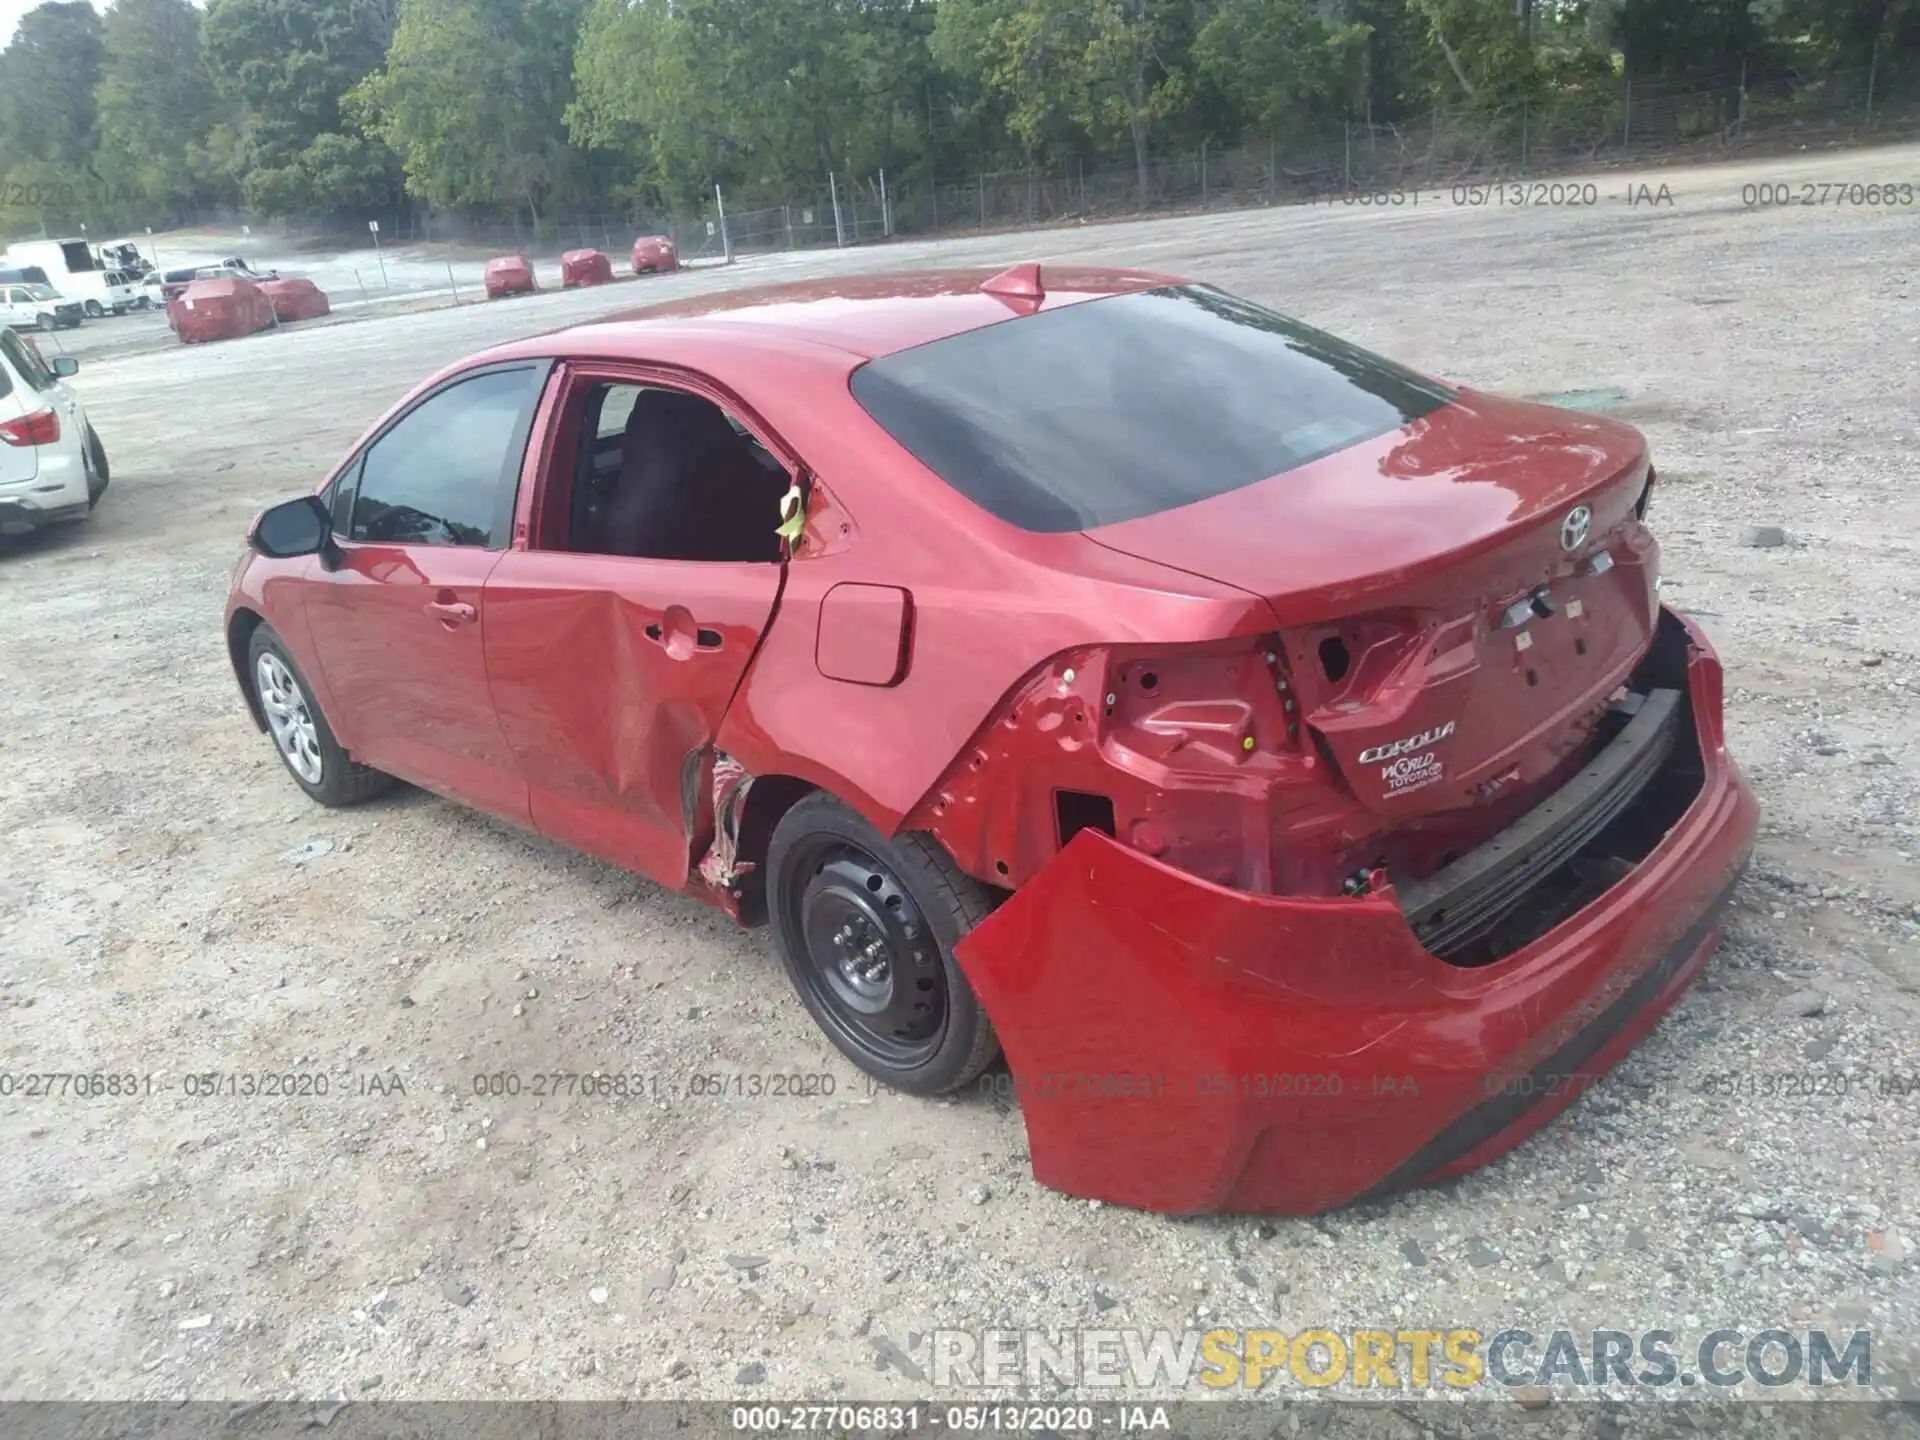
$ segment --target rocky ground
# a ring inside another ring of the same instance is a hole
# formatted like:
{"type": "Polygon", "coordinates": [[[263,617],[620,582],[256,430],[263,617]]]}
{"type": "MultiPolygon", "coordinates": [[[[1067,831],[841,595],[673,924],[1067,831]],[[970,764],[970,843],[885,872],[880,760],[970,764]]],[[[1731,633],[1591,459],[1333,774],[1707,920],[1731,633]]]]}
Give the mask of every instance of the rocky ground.
{"type": "Polygon", "coordinates": [[[1136,264],[1212,280],[1462,383],[1602,407],[1644,428],[1655,446],[1668,599],[1706,625],[1727,662],[1730,741],[1766,806],[1759,851],[1706,976],[1612,1078],[1519,1152],[1456,1184],[1313,1220],[1171,1219],[1073,1202],[1032,1182],[1018,1108],[990,1097],[931,1103],[869,1093],[788,992],[768,937],[606,867],[410,790],[351,813],[311,806],[243,714],[220,640],[221,603],[244,523],[262,505],[305,489],[376,414],[429,370],[492,341],[596,313],[610,302],[592,291],[374,319],[193,349],[90,357],[78,382],[114,459],[114,484],[91,523],[0,551],[0,1071],[152,1074],[155,1094],[0,1100],[0,1288],[9,1318],[0,1385],[4,1398],[924,1397],[931,1331],[958,1328],[1413,1328],[1871,1330],[1882,1392],[1919,1379],[1920,1103],[1884,1078],[1920,1076],[1920,646],[1913,617],[1920,600],[1920,207],[1743,205],[1749,182],[1920,181],[1920,150],[1833,154],[1644,177],[1607,177],[1594,206],[1338,204],[760,260],[646,282],[646,296],[856,269],[1033,258],[1136,264]],[[559,1100],[475,1094],[476,1075],[598,1071],[656,1078],[661,1092],[559,1100]],[[326,1072],[326,1096],[187,1098],[182,1077],[203,1072],[326,1072]],[[686,1077],[776,1071],[832,1076],[831,1097],[689,1096],[686,1077]]]}

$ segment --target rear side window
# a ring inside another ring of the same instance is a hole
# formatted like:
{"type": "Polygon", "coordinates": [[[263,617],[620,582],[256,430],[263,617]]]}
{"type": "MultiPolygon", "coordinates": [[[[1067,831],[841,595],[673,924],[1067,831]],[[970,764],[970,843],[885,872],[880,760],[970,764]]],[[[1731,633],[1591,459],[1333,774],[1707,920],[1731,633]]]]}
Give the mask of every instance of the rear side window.
{"type": "MultiPolygon", "coordinates": [[[[55,383],[56,378],[44,362],[37,348],[31,343],[4,326],[0,326],[0,347],[13,369],[17,372],[28,389],[35,391],[45,391],[55,383]]],[[[4,381],[4,374],[0,372],[0,381],[4,381]]]]}
{"type": "Polygon", "coordinates": [[[352,509],[350,539],[359,542],[504,548],[510,535],[515,494],[533,411],[547,367],[531,365],[483,373],[448,385],[421,401],[371,445],[359,467],[359,482],[352,509]]]}
{"type": "Polygon", "coordinates": [[[1184,286],[1106,297],[970,331],[873,361],[854,372],[854,397],[896,440],[954,488],[1002,520],[1033,532],[1062,532],[1120,523],[1239,489],[1405,426],[1455,399],[1449,388],[1318,330],[1209,287],[1184,286]]]}

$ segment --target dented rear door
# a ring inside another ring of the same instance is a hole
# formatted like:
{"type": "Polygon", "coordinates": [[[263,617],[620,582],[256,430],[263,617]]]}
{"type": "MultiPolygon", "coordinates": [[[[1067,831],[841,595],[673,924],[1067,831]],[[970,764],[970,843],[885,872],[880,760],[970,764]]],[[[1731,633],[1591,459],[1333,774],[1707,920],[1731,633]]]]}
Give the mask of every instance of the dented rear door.
{"type": "Polygon", "coordinates": [[[487,658],[495,708],[529,785],[532,820],[543,834],[674,887],[686,882],[693,831],[704,821],[706,752],[772,615],[782,574],[780,565],[663,560],[515,549],[504,556],[487,581],[487,658]]]}

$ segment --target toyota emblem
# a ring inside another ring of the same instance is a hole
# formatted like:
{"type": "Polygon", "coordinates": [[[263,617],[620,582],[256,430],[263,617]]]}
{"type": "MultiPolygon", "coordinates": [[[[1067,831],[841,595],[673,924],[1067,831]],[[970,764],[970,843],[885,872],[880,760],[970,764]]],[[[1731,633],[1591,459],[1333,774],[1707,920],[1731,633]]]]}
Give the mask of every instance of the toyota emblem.
{"type": "Polygon", "coordinates": [[[1560,542],[1564,550],[1571,552],[1580,548],[1586,541],[1590,531],[1592,516],[1589,506],[1581,505],[1569,512],[1563,521],[1560,531],[1560,542]]]}

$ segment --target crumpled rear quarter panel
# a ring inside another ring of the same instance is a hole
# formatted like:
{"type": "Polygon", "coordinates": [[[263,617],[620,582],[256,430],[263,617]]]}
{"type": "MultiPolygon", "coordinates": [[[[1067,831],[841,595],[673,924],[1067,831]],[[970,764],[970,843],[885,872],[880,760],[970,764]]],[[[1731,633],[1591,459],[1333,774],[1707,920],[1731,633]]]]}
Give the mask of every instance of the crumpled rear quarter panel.
{"type": "Polygon", "coordinates": [[[1716,913],[1751,849],[1758,808],[1721,744],[1719,664],[1700,640],[1687,672],[1706,780],[1692,807],[1628,878],[1537,941],[1492,965],[1466,970],[1431,957],[1413,936],[1389,891],[1352,899],[1290,898],[1231,890],[1197,879],[1089,829],[961,942],[956,954],[1000,1034],[1026,1119],[1035,1178],[1055,1189],[1152,1210],[1311,1213],[1485,1162],[1545,1123],[1618,1058],[1681,993],[1718,941],[1716,913]],[[1513,1083],[1570,1055],[1558,1084],[1529,1103],[1512,1104],[1513,1083]]]}

